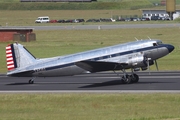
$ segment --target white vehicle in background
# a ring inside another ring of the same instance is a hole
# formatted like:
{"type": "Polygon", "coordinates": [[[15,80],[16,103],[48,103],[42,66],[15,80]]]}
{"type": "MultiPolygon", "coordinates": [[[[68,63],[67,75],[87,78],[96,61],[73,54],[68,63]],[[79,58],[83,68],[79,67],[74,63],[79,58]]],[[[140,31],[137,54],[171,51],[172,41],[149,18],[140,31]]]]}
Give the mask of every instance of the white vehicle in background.
{"type": "Polygon", "coordinates": [[[117,21],[115,19],[111,18],[109,19],[113,22],[117,21]]]}
{"type": "Polygon", "coordinates": [[[36,21],[35,19],[35,23],[48,23],[50,20],[48,16],[41,16],[43,17],[38,17],[36,21]]]}

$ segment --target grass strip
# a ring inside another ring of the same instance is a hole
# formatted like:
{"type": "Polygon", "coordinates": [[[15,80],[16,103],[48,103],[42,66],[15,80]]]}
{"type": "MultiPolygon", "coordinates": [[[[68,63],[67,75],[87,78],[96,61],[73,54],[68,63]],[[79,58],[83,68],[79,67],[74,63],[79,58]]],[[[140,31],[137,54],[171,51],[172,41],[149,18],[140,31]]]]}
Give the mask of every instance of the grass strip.
{"type": "Polygon", "coordinates": [[[0,10],[100,10],[115,9],[119,10],[120,9],[137,9],[142,8],[153,7],[153,4],[147,0],[136,0],[136,2],[128,1],[112,2],[14,2],[1,2],[0,6],[0,10]]]}
{"type": "Polygon", "coordinates": [[[59,119],[64,120],[85,120],[83,119],[90,120],[130,120],[160,120],[180,118],[180,107],[179,103],[180,99],[180,94],[149,94],[90,94],[48,94],[37,94],[31,93],[33,94],[0,94],[0,102],[1,104],[0,109],[0,113],[1,119],[6,120],[10,119],[13,120],[19,119],[24,120],[24,119],[29,120],[37,120],[41,119],[46,120],[55,120],[59,119]]]}

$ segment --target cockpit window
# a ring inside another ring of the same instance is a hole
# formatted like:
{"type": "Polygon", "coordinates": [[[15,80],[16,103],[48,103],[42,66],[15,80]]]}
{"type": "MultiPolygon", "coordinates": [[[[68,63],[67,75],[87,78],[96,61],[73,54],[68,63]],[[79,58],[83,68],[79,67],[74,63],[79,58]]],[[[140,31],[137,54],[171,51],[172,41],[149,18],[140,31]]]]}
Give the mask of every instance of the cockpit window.
{"type": "Polygon", "coordinates": [[[157,46],[163,43],[161,42],[163,41],[155,41],[157,42],[153,43],[153,46],[157,46]]]}
{"type": "Polygon", "coordinates": [[[158,46],[158,44],[157,43],[153,43],[153,46],[158,46]]]}
{"type": "Polygon", "coordinates": [[[158,44],[158,45],[163,43],[160,41],[156,43],[158,44]]]}

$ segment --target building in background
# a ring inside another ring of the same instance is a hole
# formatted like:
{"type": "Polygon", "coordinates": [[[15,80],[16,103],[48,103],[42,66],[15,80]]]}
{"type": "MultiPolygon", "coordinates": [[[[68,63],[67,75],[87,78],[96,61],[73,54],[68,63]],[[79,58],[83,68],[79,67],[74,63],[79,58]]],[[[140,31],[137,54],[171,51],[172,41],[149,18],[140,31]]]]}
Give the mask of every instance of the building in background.
{"type": "Polygon", "coordinates": [[[163,18],[163,19],[167,19],[168,18],[169,20],[173,20],[179,17],[180,15],[180,10],[176,10],[176,0],[161,0],[161,5],[166,5],[166,10],[143,10],[142,13],[143,11],[142,15],[144,18],[148,18],[150,19],[155,16],[158,17],[156,16],[163,18]]]}
{"type": "Polygon", "coordinates": [[[20,41],[24,42],[35,41],[36,39],[36,35],[37,34],[33,33],[33,28],[20,28],[16,27],[18,28],[14,27],[0,27],[0,42],[16,41],[20,41]]]}
{"type": "Polygon", "coordinates": [[[180,17],[180,10],[175,10],[177,11],[173,13],[172,18],[171,18],[167,12],[165,11],[167,10],[142,10],[142,16],[143,18],[147,18],[151,19],[152,16],[156,16],[163,17],[166,19],[170,19],[173,20],[179,17],[180,17]]]}

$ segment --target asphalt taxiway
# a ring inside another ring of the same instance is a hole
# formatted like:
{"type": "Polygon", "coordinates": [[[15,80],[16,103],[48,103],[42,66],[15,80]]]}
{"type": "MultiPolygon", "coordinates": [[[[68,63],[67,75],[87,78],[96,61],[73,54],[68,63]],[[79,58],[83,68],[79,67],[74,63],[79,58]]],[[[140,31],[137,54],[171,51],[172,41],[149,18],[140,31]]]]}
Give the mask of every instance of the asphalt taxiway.
{"type": "MultiPolygon", "coordinates": [[[[75,25],[77,24],[71,25],[65,25],[53,26],[47,25],[49,26],[17,26],[19,27],[15,26],[16,27],[12,26],[8,26],[11,28],[31,28],[37,30],[83,30],[100,29],[122,29],[137,28],[135,29],[142,28],[173,28],[178,27],[179,29],[180,25],[179,23],[167,23],[165,24],[123,24],[101,25],[75,25]]],[[[4,27],[7,28],[9,27],[4,27]]]]}
{"type": "Polygon", "coordinates": [[[152,90],[154,91],[158,90],[165,91],[180,91],[180,72],[178,71],[170,71],[166,72],[151,72],[149,75],[149,72],[138,72],[137,74],[139,75],[140,79],[138,83],[130,84],[124,84],[120,81],[120,77],[115,74],[112,72],[101,73],[89,74],[77,75],[73,76],[55,77],[37,77],[35,80],[34,84],[30,84],[28,83],[29,77],[14,77],[0,76],[0,91],[70,91],[89,91],[87,90],[95,91],[99,91],[97,90],[104,91],[109,91],[113,90],[118,91],[129,91],[127,90],[134,91],[139,91],[137,90],[146,91],[152,90]]]}

